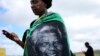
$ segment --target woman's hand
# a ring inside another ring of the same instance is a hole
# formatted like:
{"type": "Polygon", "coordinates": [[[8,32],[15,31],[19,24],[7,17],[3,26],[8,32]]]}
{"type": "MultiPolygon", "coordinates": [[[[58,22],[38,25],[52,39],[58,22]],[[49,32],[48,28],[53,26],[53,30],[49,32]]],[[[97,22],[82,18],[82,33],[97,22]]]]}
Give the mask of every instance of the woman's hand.
{"type": "Polygon", "coordinates": [[[2,29],[3,34],[8,38],[9,38],[9,39],[14,41],[18,44],[23,48],[24,48],[24,44],[26,44],[20,40],[17,35],[18,34],[12,33],[7,32],[9,31],[3,30],[2,29]]]}
{"type": "Polygon", "coordinates": [[[3,34],[8,38],[16,42],[17,41],[19,41],[19,39],[17,35],[18,34],[12,33],[7,32],[9,31],[3,30],[2,29],[3,34]]]}

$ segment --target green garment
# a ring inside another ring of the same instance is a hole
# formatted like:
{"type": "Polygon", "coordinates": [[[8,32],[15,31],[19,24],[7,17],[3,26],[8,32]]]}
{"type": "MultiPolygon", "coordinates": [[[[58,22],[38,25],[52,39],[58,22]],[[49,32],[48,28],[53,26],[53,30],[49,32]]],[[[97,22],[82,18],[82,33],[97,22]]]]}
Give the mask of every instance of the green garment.
{"type": "Polygon", "coordinates": [[[59,21],[63,23],[64,22],[61,17],[57,14],[55,13],[50,12],[48,13],[43,15],[40,19],[41,20],[39,20],[35,22],[34,23],[30,29],[29,28],[29,32],[27,32],[27,38],[31,35],[31,31],[32,33],[36,27],[45,22],[56,20],[59,21]]]}
{"type": "MultiPolygon", "coordinates": [[[[45,22],[54,21],[55,20],[60,22],[64,24],[64,21],[62,19],[57,13],[56,13],[51,12],[47,13],[43,15],[42,14],[42,18],[41,16],[39,20],[34,22],[34,23],[27,32],[26,40],[27,42],[27,38],[29,38],[34,30],[36,29],[36,27],[44,23],[45,22]]],[[[24,56],[28,56],[27,47],[27,45],[25,45],[24,50],[24,56]]]]}

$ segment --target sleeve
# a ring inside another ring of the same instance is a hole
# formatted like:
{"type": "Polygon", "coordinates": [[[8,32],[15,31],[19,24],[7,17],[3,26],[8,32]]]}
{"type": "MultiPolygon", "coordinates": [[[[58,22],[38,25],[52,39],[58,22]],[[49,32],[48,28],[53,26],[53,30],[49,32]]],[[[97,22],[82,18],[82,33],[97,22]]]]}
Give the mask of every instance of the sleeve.
{"type": "Polygon", "coordinates": [[[27,31],[29,30],[26,30],[23,35],[22,42],[24,42],[25,43],[27,31]]]}
{"type": "Polygon", "coordinates": [[[32,34],[29,40],[28,41],[29,46],[28,44],[29,50],[28,48],[29,54],[31,56],[33,56],[31,54],[33,53],[31,52],[30,51],[34,51],[32,52],[36,54],[34,55],[41,56],[70,56],[70,52],[67,37],[68,39],[67,34],[64,24],[60,22],[56,21],[51,21],[49,22],[43,23],[42,25],[38,26],[34,32],[32,34]]]}

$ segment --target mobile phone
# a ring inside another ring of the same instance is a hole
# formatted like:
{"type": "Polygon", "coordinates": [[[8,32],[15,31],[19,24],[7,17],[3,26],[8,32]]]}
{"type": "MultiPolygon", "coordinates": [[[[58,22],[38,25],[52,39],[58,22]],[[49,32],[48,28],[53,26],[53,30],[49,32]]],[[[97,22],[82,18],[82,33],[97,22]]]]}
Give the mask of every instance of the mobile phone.
{"type": "Polygon", "coordinates": [[[8,32],[9,31],[3,30],[2,31],[5,36],[10,38],[11,37],[13,36],[8,32]]]}
{"type": "Polygon", "coordinates": [[[7,30],[2,30],[3,34],[8,35],[10,33],[6,31],[7,30]]]}

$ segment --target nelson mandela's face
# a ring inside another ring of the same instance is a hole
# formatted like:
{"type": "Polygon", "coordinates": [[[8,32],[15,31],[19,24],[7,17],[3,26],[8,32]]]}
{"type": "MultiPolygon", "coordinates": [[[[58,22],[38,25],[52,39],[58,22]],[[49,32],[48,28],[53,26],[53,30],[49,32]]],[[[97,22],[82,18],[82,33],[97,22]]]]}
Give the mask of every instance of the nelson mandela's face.
{"type": "Polygon", "coordinates": [[[43,33],[39,36],[41,36],[41,38],[39,38],[38,43],[37,42],[39,52],[41,55],[42,56],[61,56],[62,50],[62,46],[60,41],[59,40],[61,39],[57,38],[57,37],[54,33],[50,32],[52,33],[43,33]]]}

